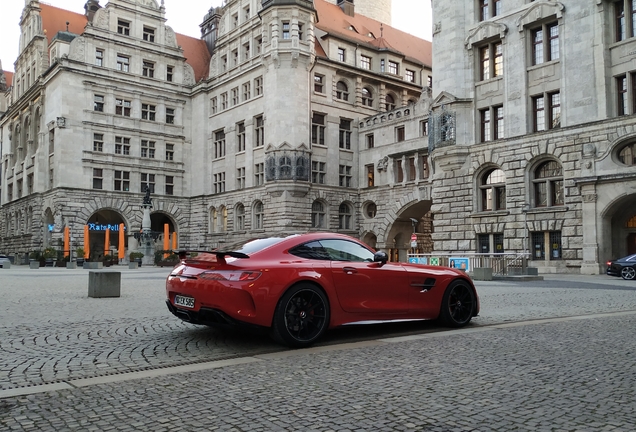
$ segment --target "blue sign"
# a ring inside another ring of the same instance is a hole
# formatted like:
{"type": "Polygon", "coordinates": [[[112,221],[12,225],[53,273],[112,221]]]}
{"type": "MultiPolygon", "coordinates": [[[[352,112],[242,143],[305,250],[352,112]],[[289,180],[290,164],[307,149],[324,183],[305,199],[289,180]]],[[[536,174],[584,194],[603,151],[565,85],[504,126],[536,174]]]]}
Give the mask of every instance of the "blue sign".
{"type": "Polygon", "coordinates": [[[408,261],[409,263],[418,264],[422,264],[426,265],[428,262],[428,261],[427,257],[409,257],[408,261]]]}
{"type": "MultiPolygon", "coordinates": [[[[105,231],[108,229],[111,231],[119,231],[119,224],[113,224],[115,225],[108,224],[104,224],[88,223],[89,231],[105,231]]],[[[124,225],[124,231],[126,231],[126,227],[124,225]]]]}
{"type": "Polygon", "coordinates": [[[449,259],[449,267],[454,268],[460,269],[465,271],[469,271],[469,259],[464,257],[452,257],[450,258],[449,259]]]}
{"type": "Polygon", "coordinates": [[[48,230],[49,232],[53,232],[55,227],[55,225],[53,224],[48,224],[48,230]]]}

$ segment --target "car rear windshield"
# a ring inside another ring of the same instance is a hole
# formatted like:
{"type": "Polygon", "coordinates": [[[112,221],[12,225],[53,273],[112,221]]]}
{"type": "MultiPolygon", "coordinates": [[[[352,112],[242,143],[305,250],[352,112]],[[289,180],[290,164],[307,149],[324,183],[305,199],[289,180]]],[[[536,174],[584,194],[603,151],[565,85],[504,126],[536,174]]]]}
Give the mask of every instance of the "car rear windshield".
{"type": "Polygon", "coordinates": [[[290,237],[291,236],[282,236],[278,237],[271,237],[246,240],[229,245],[223,247],[215,250],[221,252],[237,252],[250,255],[272,246],[290,237]]]}

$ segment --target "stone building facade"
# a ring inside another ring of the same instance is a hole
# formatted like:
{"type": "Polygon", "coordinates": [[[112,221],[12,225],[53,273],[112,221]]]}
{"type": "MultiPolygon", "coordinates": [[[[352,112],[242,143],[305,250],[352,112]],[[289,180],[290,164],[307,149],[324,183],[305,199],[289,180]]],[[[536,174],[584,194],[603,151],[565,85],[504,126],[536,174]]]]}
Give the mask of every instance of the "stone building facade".
{"type": "MultiPolygon", "coordinates": [[[[351,1],[297,0],[231,0],[204,16],[201,40],[177,34],[167,25],[165,5],[154,0],[111,0],[103,7],[95,0],[87,1],[83,15],[32,0],[25,6],[21,19],[22,37],[11,88],[6,93],[7,112],[0,118],[2,146],[2,205],[0,209],[0,251],[13,254],[60,244],[63,228],[69,226],[75,245],[80,245],[84,226],[91,226],[91,251],[97,256],[104,252],[105,230],[126,225],[126,251],[137,250],[134,234],[142,226],[140,205],[147,186],[153,198],[152,229],[162,234],[165,224],[180,247],[209,248],[267,233],[325,230],[344,232],[365,239],[379,247],[394,249],[394,259],[404,259],[412,229],[410,218],[416,218],[422,246],[430,248],[430,187],[426,165],[427,139],[424,129],[431,99],[422,97],[422,89],[431,82],[431,44],[359,13],[351,1]],[[374,183],[369,183],[367,167],[373,167],[374,183]]],[[[390,20],[390,0],[373,0],[366,5],[379,16],[390,20]]],[[[112,235],[109,249],[118,249],[118,236],[112,235]]]]}
{"type": "Polygon", "coordinates": [[[578,272],[589,274],[603,272],[605,260],[636,252],[636,209],[633,190],[636,183],[634,144],[636,136],[634,55],[636,40],[632,24],[636,22],[636,13],[629,1],[585,0],[540,1],[520,0],[509,1],[463,0],[460,7],[449,8],[444,2],[433,1],[434,40],[433,49],[435,98],[432,104],[429,147],[431,164],[435,249],[447,251],[528,251],[535,267],[547,272],[578,272]]]}

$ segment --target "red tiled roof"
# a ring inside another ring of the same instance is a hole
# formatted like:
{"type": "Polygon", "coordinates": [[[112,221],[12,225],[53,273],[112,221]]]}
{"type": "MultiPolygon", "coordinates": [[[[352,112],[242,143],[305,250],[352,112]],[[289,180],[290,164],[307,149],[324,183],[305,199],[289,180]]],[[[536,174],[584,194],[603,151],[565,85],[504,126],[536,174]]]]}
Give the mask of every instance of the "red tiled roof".
{"type": "Polygon", "coordinates": [[[45,30],[49,45],[51,42],[53,37],[60,31],[66,31],[66,22],[69,22],[68,31],[75,34],[82,34],[87,23],[87,19],[85,15],[76,13],[63,9],[58,8],[44,3],[40,3],[42,24],[42,29],[45,30]]]}
{"type": "Polygon", "coordinates": [[[12,81],[14,73],[12,72],[7,71],[3,71],[3,74],[4,72],[7,87],[11,87],[12,85],[12,81]]]}
{"type": "Polygon", "coordinates": [[[182,48],[187,63],[191,65],[194,70],[195,80],[197,82],[207,77],[209,70],[210,54],[204,41],[199,39],[176,33],[177,44],[182,48]]]}
{"type": "Polygon", "coordinates": [[[340,7],[323,0],[314,0],[314,6],[318,14],[318,20],[316,27],[330,34],[355,42],[368,44],[377,48],[388,49],[399,52],[430,67],[432,63],[432,43],[362,15],[356,14],[352,17],[345,14],[340,7]],[[352,26],[356,31],[350,29],[352,26]],[[374,36],[369,36],[370,32],[374,36]]]}

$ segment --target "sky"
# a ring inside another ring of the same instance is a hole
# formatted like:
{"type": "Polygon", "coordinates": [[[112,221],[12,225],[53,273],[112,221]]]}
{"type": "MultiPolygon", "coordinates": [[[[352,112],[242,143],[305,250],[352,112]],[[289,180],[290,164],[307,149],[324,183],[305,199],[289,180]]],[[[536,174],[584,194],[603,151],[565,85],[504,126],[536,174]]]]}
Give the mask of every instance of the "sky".
{"type": "MultiPolygon", "coordinates": [[[[200,37],[199,25],[207,11],[213,6],[218,6],[222,5],[222,0],[164,0],[166,11],[167,25],[171,26],[175,32],[195,37],[200,37]]],[[[392,26],[427,40],[432,40],[431,0],[392,0],[392,26]]],[[[2,13],[0,13],[0,58],[3,70],[14,71],[14,63],[18,56],[19,24],[20,17],[24,4],[24,0],[2,0],[2,13]]],[[[86,0],[49,0],[44,2],[63,9],[83,14],[86,0]]],[[[101,0],[100,5],[105,6],[108,0],[101,0]]]]}

